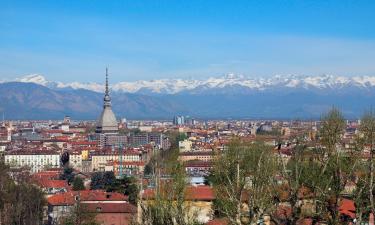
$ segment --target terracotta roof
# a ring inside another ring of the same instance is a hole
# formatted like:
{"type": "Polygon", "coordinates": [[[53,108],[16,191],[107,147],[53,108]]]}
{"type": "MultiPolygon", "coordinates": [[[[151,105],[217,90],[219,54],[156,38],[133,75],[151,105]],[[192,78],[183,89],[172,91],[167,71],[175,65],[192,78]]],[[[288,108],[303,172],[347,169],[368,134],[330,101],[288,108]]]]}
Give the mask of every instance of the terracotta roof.
{"type": "Polygon", "coordinates": [[[137,212],[137,207],[129,203],[84,203],[82,204],[88,212],[103,213],[131,213],[133,214],[137,212]]]}
{"type": "Polygon", "coordinates": [[[42,179],[47,180],[58,179],[60,174],[62,170],[60,169],[55,170],[43,171],[32,174],[32,178],[37,181],[37,180],[42,179]]]}
{"type": "Polygon", "coordinates": [[[215,196],[213,190],[210,186],[190,186],[188,187],[187,187],[185,192],[187,201],[188,200],[196,200],[207,201],[211,201],[215,199],[215,196]]]}
{"type": "Polygon", "coordinates": [[[222,219],[214,219],[206,223],[206,225],[226,225],[228,224],[228,220],[224,218],[220,218],[222,219]]]}
{"type": "Polygon", "coordinates": [[[72,205],[76,202],[75,197],[75,196],[79,196],[82,203],[85,201],[104,201],[108,202],[113,201],[127,201],[128,197],[122,194],[113,192],[106,192],[102,190],[85,190],[83,191],[71,191],[64,193],[57,194],[48,198],[48,204],[53,205],[72,205]]]}
{"type": "Polygon", "coordinates": [[[70,144],[75,145],[98,145],[98,142],[96,141],[71,141],[70,144]]]}
{"type": "Polygon", "coordinates": [[[210,169],[213,165],[213,163],[212,162],[208,162],[199,160],[195,160],[193,161],[189,161],[185,162],[184,166],[187,167],[210,167],[210,169]]]}
{"type": "Polygon", "coordinates": [[[339,210],[340,214],[343,214],[348,216],[354,219],[356,215],[356,213],[355,215],[356,210],[355,206],[354,201],[347,199],[342,199],[340,202],[339,210]]]}
{"type": "Polygon", "coordinates": [[[191,151],[187,152],[184,152],[180,153],[180,156],[194,156],[199,155],[210,156],[214,155],[214,152],[212,151],[191,151]]]}
{"type": "Polygon", "coordinates": [[[297,220],[296,224],[299,225],[311,225],[313,224],[313,220],[310,218],[304,218],[297,220]]]}
{"type": "MultiPolygon", "coordinates": [[[[210,186],[190,186],[186,188],[185,193],[185,200],[208,201],[211,201],[215,199],[215,196],[213,190],[210,186]]],[[[142,195],[143,198],[146,199],[150,199],[154,198],[155,194],[155,190],[153,189],[145,189],[142,195]]]]}
{"type": "Polygon", "coordinates": [[[65,180],[57,180],[41,179],[37,179],[36,184],[37,182],[37,185],[43,188],[64,188],[69,189],[69,186],[65,180]]]}

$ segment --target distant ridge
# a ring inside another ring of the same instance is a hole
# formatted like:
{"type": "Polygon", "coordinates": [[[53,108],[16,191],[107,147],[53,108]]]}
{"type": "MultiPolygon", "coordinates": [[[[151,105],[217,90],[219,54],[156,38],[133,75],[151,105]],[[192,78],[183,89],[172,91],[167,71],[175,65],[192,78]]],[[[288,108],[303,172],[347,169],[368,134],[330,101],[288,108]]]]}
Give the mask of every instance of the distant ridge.
{"type": "MultiPolygon", "coordinates": [[[[202,80],[188,79],[170,79],[148,80],[150,81],[141,80],[133,82],[121,82],[113,84],[111,90],[117,92],[139,93],[154,94],[167,94],[190,93],[197,93],[221,90],[225,93],[225,89],[241,88],[241,91],[267,91],[277,89],[296,89],[313,90],[338,89],[353,88],[366,90],[375,89],[375,76],[359,76],[349,77],[329,75],[313,76],[300,76],[292,75],[280,76],[275,76],[267,78],[251,78],[232,74],[216,78],[210,78],[202,80]]],[[[48,81],[42,75],[34,74],[14,80],[20,82],[30,82],[57,89],[71,88],[72,89],[85,89],[102,93],[104,90],[104,84],[92,83],[81,83],[77,82],[67,83],[48,81]]]]}
{"type": "MultiPolygon", "coordinates": [[[[332,106],[339,107],[347,118],[358,118],[367,110],[375,106],[375,77],[367,76],[349,78],[329,75],[315,76],[277,76],[269,78],[260,78],[254,79],[241,76],[228,75],[220,78],[211,78],[204,80],[165,79],[148,81],[122,82],[114,84],[111,89],[114,111],[118,119],[124,117],[132,119],[170,119],[176,114],[188,115],[198,118],[263,118],[300,119],[317,119],[332,106]]],[[[92,83],[72,83],[50,82],[40,75],[31,75],[19,79],[15,82],[6,82],[0,83],[0,113],[4,111],[8,118],[15,119],[58,119],[68,114],[77,119],[96,119],[101,111],[104,87],[102,84],[92,83]]]]}

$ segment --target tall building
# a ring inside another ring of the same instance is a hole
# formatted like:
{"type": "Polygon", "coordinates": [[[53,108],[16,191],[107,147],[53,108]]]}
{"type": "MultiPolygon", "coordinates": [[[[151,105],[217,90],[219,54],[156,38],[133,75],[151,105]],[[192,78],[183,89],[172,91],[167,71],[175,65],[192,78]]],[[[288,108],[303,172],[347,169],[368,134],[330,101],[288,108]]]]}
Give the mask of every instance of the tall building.
{"type": "Polygon", "coordinates": [[[111,99],[109,94],[108,75],[108,69],[106,69],[106,79],[105,92],[103,110],[97,122],[96,133],[103,134],[117,134],[118,132],[118,124],[115,115],[112,110],[111,103],[111,99]]]}
{"type": "Polygon", "coordinates": [[[118,123],[116,119],[115,115],[112,110],[111,99],[109,94],[108,73],[108,69],[106,69],[106,79],[105,92],[104,99],[103,110],[97,122],[96,127],[96,133],[98,134],[99,144],[101,147],[108,146],[113,146],[126,145],[127,141],[126,136],[119,134],[119,130],[118,123]]]}
{"type": "Polygon", "coordinates": [[[184,116],[175,116],[173,119],[173,124],[176,125],[184,125],[185,123],[184,116]]]}

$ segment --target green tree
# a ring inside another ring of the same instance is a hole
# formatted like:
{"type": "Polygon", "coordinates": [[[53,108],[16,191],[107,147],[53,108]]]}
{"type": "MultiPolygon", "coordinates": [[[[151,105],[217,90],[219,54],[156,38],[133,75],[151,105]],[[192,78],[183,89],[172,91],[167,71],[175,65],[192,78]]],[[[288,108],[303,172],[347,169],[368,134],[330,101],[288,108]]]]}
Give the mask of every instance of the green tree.
{"type": "Polygon", "coordinates": [[[71,184],[73,181],[75,176],[73,168],[69,167],[65,167],[62,174],[60,174],[60,179],[65,180],[67,180],[68,184],[71,184]]]}
{"type": "Polygon", "coordinates": [[[103,181],[102,181],[104,186],[106,189],[110,188],[112,184],[116,181],[116,178],[113,171],[106,171],[105,173],[104,171],[103,177],[103,181]]]}
{"type": "Polygon", "coordinates": [[[112,185],[116,182],[116,178],[113,172],[111,171],[108,171],[104,172],[96,172],[92,174],[91,178],[91,182],[90,186],[92,190],[101,189],[105,189],[110,191],[112,189],[112,185]]]}
{"type": "Polygon", "coordinates": [[[79,177],[75,177],[73,181],[73,189],[74,191],[85,190],[85,188],[83,180],[79,177]]]}
{"type": "Polygon", "coordinates": [[[125,189],[124,194],[128,196],[129,198],[129,202],[133,204],[137,204],[138,200],[139,190],[137,183],[137,179],[134,177],[124,177],[122,182],[124,183],[125,187],[125,189]]]}
{"type": "Polygon", "coordinates": [[[114,181],[109,185],[108,185],[106,190],[110,192],[115,192],[122,193],[128,196],[129,200],[130,203],[135,204],[136,204],[138,200],[139,190],[137,180],[135,177],[129,177],[125,176],[123,177],[114,181]]]}
{"type": "Polygon", "coordinates": [[[103,173],[101,172],[96,172],[92,174],[91,178],[90,189],[94,190],[99,189],[104,189],[103,177],[103,173]]]}

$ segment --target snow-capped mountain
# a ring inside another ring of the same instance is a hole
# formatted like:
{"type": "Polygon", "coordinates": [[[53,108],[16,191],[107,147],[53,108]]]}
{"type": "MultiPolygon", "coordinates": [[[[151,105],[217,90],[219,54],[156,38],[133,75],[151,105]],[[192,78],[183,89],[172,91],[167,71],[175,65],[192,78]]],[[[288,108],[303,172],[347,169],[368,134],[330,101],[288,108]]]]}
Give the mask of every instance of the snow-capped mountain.
{"type": "Polygon", "coordinates": [[[50,83],[44,76],[37,74],[33,74],[18,78],[14,80],[16,81],[26,83],[33,83],[41,85],[46,86],[50,83]]]}
{"type": "MultiPolygon", "coordinates": [[[[318,118],[334,105],[340,109],[347,118],[359,118],[363,112],[375,106],[375,77],[367,76],[348,77],[327,75],[317,76],[277,76],[266,78],[251,78],[242,76],[228,75],[227,76],[197,80],[191,79],[163,79],[146,81],[122,82],[111,84],[113,105],[115,113],[128,118],[158,118],[169,119],[176,115],[188,115],[200,118],[303,118],[307,119],[318,118]]],[[[70,115],[77,118],[94,118],[100,113],[104,88],[104,83],[66,83],[49,81],[41,75],[29,75],[12,81],[0,81],[0,112],[4,112],[11,117],[16,119],[49,118],[60,118],[64,115],[70,115]]]]}
{"type": "MultiPolygon", "coordinates": [[[[117,92],[137,93],[148,94],[167,94],[190,93],[194,94],[201,93],[217,92],[224,93],[229,90],[236,90],[236,93],[255,91],[261,91],[287,89],[322,90],[326,89],[333,90],[341,90],[347,88],[370,89],[375,88],[375,76],[361,76],[349,77],[328,75],[314,76],[297,76],[293,75],[283,76],[280,75],[267,78],[255,78],[240,76],[230,74],[222,77],[212,77],[204,80],[184,79],[162,79],[146,81],[142,80],[131,82],[122,82],[111,84],[112,91],[117,92]]],[[[104,84],[96,83],[81,83],[77,82],[67,83],[49,81],[41,75],[33,74],[14,80],[16,81],[34,83],[52,88],[56,88],[61,89],[65,88],[78,89],[85,89],[97,92],[104,92],[104,84]]]]}

